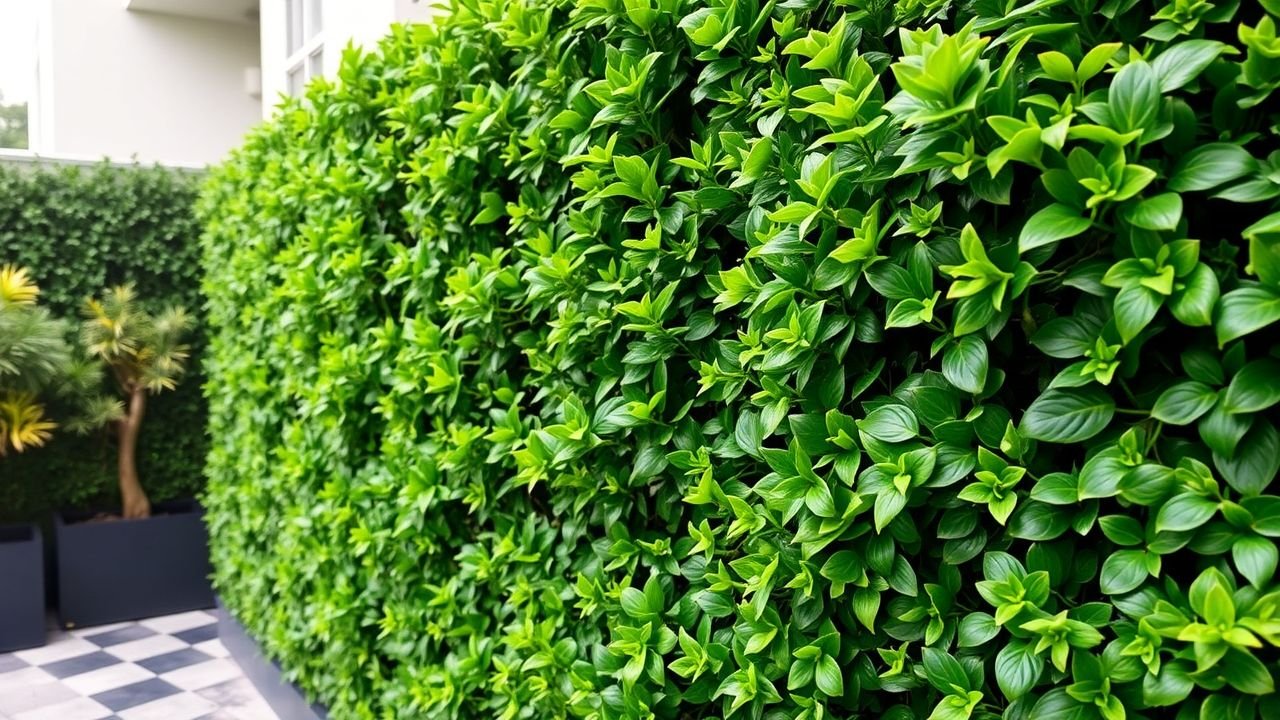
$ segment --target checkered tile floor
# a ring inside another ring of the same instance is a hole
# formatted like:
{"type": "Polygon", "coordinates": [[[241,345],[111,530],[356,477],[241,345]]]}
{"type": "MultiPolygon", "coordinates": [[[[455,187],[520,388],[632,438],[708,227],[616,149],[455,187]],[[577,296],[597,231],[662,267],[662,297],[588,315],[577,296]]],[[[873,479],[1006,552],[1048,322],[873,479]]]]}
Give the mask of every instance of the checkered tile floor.
{"type": "Polygon", "coordinates": [[[277,720],[217,638],[216,618],[212,613],[198,611],[138,621],[65,632],[52,630],[47,646],[0,655],[0,720],[277,720]]]}

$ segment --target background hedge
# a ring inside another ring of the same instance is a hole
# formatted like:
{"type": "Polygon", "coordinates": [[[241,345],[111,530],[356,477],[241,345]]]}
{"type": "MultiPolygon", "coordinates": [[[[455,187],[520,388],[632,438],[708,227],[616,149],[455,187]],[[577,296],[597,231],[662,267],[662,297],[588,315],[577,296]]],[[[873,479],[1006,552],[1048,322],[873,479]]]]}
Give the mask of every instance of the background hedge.
{"type": "Polygon", "coordinates": [[[1096,0],[847,2],[462,0],[438,27],[397,28],[372,56],[347,55],[336,83],[316,82],[212,176],[203,199],[211,337],[209,499],[218,587],[237,615],[337,718],[1073,718],[1280,718],[1274,687],[1280,620],[1275,572],[1280,521],[1276,382],[1280,304],[1275,3],[1096,0]]]}
{"type": "MultiPolygon", "coordinates": [[[[154,304],[181,303],[201,319],[199,228],[193,210],[199,180],[193,174],[154,167],[103,165],[90,166],[29,166],[0,164],[0,262],[27,266],[41,289],[41,303],[62,316],[78,320],[82,301],[112,284],[135,281],[141,297],[154,304]]],[[[106,432],[84,437],[59,434],[45,448],[6,458],[0,465],[0,520],[44,519],[51,510],[89,505],[111,507],[118,503],[114,442],[106,432]]],[[[154,501],[194,495],[203,485],[205,407],[198,361],[176,392],[156,396],[149,405],[138,452],[140,476],[154,501]]],[[[197,358],[202,341],[198,330],[194,348],[197,358]]]]}

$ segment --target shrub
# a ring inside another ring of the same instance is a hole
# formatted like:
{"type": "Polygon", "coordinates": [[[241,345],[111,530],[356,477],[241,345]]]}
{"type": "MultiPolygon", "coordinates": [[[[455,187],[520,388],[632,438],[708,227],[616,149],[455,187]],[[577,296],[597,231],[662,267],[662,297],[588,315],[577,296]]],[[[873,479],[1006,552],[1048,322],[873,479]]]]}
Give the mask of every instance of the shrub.
{"type": "Polygon", "coordinates": [[[345,57],[337,83],[316,82],[212,175],[203,200],[211,337],[209,504],[218,587],[237,615],[336,717],[663,718],[1274,717],[1278,592],[1275,576],[1280,499],[1269,493],[1280,459],[1275,387],[1280,286],[1274,3],[1022,2],[485,2],[462,0],[438,27],[396,28],[373,55],[345,57]]]}
{"type": "MultiPolygon", "coordinates": [[[[77,318],[85,300],[110,285],[133,281],[141,295],[162,305],[201,306],[198,229],[193,210],[197,184],[192,175],[156,167],[80,166],[44,166],[33,168],[0,164],[0,264],[13,263],[27,267],[41,289],[41,303],[61,318],[77,318]]],[[[118,504],[115,453],[102,432],[79,438],[60,432],[44,449],[6,458],[0,490],[0,519],[45,519],[50,511],[74,506],[118,504]]],[[[148,407],[147,429],[141,440],[137,459],[154,501],[192,495],[203,486],[205,404],[200,393],[201,378],[195,376],[148,407]]],[[[198,357],[202,338],[193,342],[193,353],[198,357]]]]}

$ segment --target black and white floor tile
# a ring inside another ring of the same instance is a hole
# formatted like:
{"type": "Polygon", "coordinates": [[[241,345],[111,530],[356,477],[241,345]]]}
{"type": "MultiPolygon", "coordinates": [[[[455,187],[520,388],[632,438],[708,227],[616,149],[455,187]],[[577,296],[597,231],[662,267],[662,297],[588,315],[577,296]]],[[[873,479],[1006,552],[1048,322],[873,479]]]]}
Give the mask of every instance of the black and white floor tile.
{"type": "Polygon", "coordinates": [[[0,655],[0,720],[277,720],[274,714],[231,659],[217,637],[216,618],[211,612],[197,611],[139,621],[70,631],[53,631],[46,646],[0,655]]]}

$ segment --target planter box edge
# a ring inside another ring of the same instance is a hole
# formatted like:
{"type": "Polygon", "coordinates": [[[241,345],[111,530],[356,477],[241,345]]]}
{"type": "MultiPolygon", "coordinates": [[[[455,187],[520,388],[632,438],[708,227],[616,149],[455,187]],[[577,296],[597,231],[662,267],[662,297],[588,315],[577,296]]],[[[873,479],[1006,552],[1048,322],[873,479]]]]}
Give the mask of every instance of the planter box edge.
{"type": "Polygon", "coordinates": [[[328,720],[327,710],[317,703],[308,703],[305,695],[299,687],[285,678],[278,664],[266,656],[257,642],[226,607],[219,597],[215,595],[216,606],[215,613],[218,619],[219,636],[231,657],[281,720],[328,720]]]}

